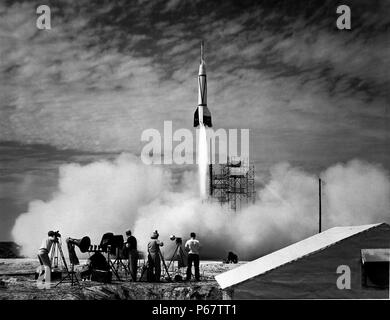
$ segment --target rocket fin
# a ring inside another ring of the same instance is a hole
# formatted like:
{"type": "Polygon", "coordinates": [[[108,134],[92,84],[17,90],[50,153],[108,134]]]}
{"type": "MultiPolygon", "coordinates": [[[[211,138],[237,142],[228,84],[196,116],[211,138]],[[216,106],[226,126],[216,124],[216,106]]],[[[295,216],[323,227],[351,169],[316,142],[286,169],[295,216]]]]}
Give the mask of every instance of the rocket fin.
{"type": "Polygon", "coordinates": [[[196,129],[199,125],[199,115],[198,108],[196,108],[194,115],[194,126],[196,129]]]}
{"type": "Polygon", "coordinates": [[[194,115],[194,126],[195,128],[199,126],[200,122],[204,122],[202,123],[207,127],[212,127],[212,121],[211,114],[207,106],[203,106],[203,119],[200,120],[199,117],[199,107],[196,108],[194,115]]]}

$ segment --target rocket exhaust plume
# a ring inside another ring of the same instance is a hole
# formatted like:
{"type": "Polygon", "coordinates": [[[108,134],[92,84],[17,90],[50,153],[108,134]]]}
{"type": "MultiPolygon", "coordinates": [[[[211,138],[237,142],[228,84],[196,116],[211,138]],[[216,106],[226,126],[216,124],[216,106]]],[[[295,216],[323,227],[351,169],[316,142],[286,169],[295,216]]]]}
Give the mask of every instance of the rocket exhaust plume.
{"type": "MultiPolygon", "coordinates": [[[[137,238],[140,250],[145,251],[151,232],[157,229],[166,245],[171,234],[187,238],[194,230],[202,243],[202,259],[224,259],[229,251],[236,252],[241,260],[255,258],[317,233],[318,191],[318,176],[308,173],[284,163],[277,164],[270,169],[270,176],[258,192],[258,202],[230,216],[219,204],[205,202],[200,204],[193,182],[198,173],[191,171],[184,172],[182,180],[173,179],[172,172],[160,167],[145,165],[133,156],[123,154],[113,161],[104,160],[84,165],[74,163],[61,165],[57,188],[49,201],[35,200],[29,203],[28,210],[17,218],[12,232],[15,242],[22,246],[22,254],[36,258],[36,251],[48,230],[60,230],[64,237],[80,238],[87,234],[91,239],[91,243],[98,244],[106,231],[122,235],[126,229],[131,229],[137,238]]],[[[379,166],[355,160],[344,164],[337,164],[319,174],[325,182],[323,193],[323,230],[336,226],[390,222],[390,174],[379,166]]]]}
{"type": "Polygon", "coordinates": [[[205,126],[201,123],[199,130],[199,136],[198,159],[198,164],[199,178],[200,192],[200,196],[202,200],[206,199],[206,189],[207,171],[208,159],[208,155],[207,150],[208,152],[207,143],[206,130],[205,126]]]}

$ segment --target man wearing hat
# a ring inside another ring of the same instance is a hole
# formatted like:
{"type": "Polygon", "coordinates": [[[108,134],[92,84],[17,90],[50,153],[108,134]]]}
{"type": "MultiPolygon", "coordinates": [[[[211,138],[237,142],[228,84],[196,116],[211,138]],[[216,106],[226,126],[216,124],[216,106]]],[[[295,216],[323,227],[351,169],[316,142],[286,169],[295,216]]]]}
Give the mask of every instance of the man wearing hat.
{"type": "Polygon", "coordinates": [[[133,281],[135,282],[137,277],[137,267],[138,259],[137,242],[136,238],[132,235],[131,230],[127,230],[126,232],[127,240],[125,244],[126,250],[128,254],[128,265],[129,271],[133,281]]]}
{"type": "Polygon", "coordinates": [[[163,246],[163,242],[160,242],[158,239],[159,235],[157,230],[156,230],[152,233],[151,237],[151,241],[149,242],[147,247],[148,251],[148,270],[147,277],[148,281],[152,282],[153,281],[159,282],[160,281],[161,271],[160,248],[160,246],[163,246]]]}

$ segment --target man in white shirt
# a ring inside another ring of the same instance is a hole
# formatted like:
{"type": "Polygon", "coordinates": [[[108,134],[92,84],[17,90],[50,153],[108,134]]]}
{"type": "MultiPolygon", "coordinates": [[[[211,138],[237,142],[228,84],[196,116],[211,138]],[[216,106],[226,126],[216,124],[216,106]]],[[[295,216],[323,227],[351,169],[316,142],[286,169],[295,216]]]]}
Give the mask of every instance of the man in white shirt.
{"type": "Polygon", "coordinates": [[[195,277],[196,281],[200,281],[199,266],[199,254],[200,244],[198,240],[196,239],[196,235],[193,231],[190,235],[191,239],[188,240],[185,245],[185,248],[188,253],[188,263],[186,277],[186,281],[190,281],[191,277],[192,262],[193,264],[194,262],[195,273],[195,277]]]}

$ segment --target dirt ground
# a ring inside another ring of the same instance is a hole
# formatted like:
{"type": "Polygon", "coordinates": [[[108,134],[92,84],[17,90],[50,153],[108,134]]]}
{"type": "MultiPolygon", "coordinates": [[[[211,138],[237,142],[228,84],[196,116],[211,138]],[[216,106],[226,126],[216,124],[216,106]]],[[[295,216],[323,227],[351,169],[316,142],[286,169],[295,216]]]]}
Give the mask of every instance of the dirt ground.
{"type": "MultiPolygon", "coordinates": [[[[114,299],[127,300],[140,299],[144,300],[163,299],[173,300],[177,299],[206,300],[217,300],[222,299],[222,292],[214,278],[215,275],[239,266],[242,263],[234,264],[225,264],[221,262],[207,261],[202,261],[200,265],[201,281],[197,282],[193,281],[189,282],[169,282],[164,279],[159,283],[135,282],[130,282],[129,278],[122,270],[120,273],[121,281],[117,280],[113,274],[113,283],[107,284],[91,281],[80,281],[80,285],[76,285],[72,286],[68,281],[55,286],[59,281],[53,281],[49,289],[39,289],[34,278],[34,273],[39,264],[38,260],[34,259],[0,259],[0,300],[69,300],[114,299]]],[[[185,268],[180,270],[170,270],[170,274],[172,278],[178,273],[184,277],[185,268]]],[[[80,268],[80,266],[76,268],[76,273],[80,268]]]]}

